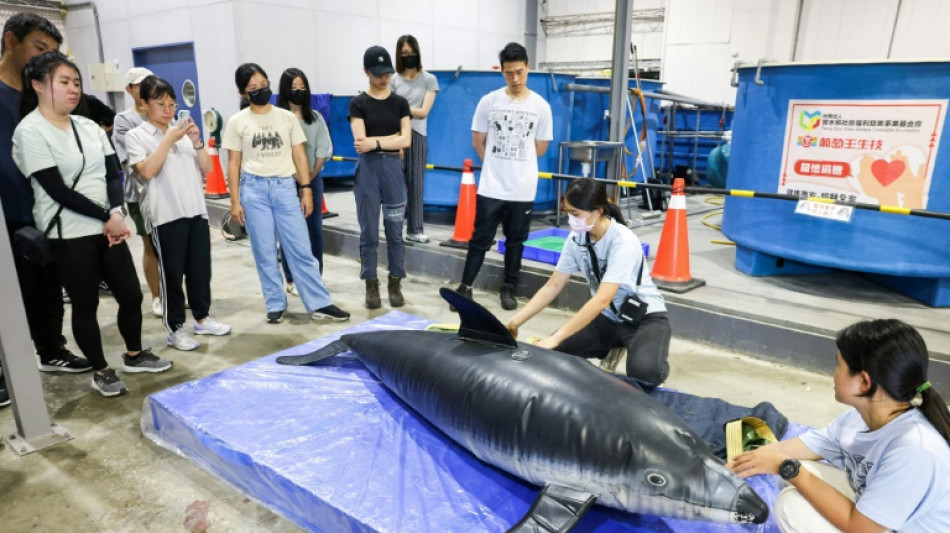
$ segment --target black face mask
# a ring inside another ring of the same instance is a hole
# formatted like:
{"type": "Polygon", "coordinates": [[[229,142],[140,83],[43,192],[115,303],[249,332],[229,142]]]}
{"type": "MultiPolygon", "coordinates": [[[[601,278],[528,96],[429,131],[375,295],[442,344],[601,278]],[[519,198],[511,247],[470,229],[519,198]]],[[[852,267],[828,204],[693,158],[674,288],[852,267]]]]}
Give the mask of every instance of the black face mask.
{"type": "Polygon", "coordinates": [[[411,54],[409,55],[402,56],[402,63],[405,68],[413,69],[418,68],[419,62],[419,54],[411,54]]]}
{"type": "Polygon", "coordinates": [[[306,103],[310,96],[306,90],[300,89],[292,90],[288,100],[292,103],[296,105],[302,105],[306,103]]]}
{"type": "Polygon", "coordinates": [[[272,91],[269,87],[265,87],[255,91],[251,91],[247,92],[248,99],[251,104],[260,106],[265,105],[269,102],[272,95],[272,91]]]}

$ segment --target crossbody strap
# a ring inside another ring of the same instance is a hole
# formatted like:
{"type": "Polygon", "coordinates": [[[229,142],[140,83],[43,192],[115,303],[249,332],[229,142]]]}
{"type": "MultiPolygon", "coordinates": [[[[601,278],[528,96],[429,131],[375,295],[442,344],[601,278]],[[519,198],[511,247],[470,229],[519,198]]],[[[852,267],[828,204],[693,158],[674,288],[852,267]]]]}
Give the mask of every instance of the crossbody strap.
{"type": "MultiPolygon", "coordinates": [[[[85,163],[85,156],[81,140],[74,122],[71,118],[70,121],[70,125],[81,154],[82,156],[82,164],[79,172],[74,179],[72,184],[70,190],[75,190],[75,188],[84,171],[85,163]]],[[[43,234],[47,236],[55,224],[56,225],[59,238],[62,239],[62,233],[61,220],[60,216],[65,206],[60,205],[56,213],[43,234]]]]}
{"type": "MultiPolygon", "coordinates": [[[[593,242],[591,241],[589,232],[585,234],[585,247],[587,248],[591,262],[591,267],[595,277],[600,285],[602,279],[602,275],[600,271],[599,264],[594,247],[593,242]]],[[[645,257],[644,257],[639,268],[635,289],[638,293],[642,279],[645,257]]],[[[610,306],[615,315],[618,312],[611,300],[610,306]]]]}

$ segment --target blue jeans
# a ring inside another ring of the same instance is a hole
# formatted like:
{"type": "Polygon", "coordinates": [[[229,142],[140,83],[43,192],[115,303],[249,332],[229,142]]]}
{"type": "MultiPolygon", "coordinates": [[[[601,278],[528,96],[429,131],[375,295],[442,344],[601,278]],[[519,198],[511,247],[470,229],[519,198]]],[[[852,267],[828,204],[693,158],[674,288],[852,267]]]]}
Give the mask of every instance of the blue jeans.
{"type": "Polygon", "coordinates": [[[263,177],[241,172],[240,191],[241,204],[245,212],[246,227],[268,312],[283,311],[288,307],[277,257],[277,239],[279,238],[302,301],[308,313],[330,305],[332,301],[320,275],[319,264],[312,254],[306,223],[300,207],[295,181],[292,177],[263,177]]]}
{"type": "Polygon", "coordinates": [[[377,279],[377,251],[379,243],[379,220],[381,207],[383,214],[383,223],[386,239],[388,269],[391,277],[406,278],[402,230],[407,198],[406,187],[398,154],[370,152],[361,154],[356,166],[354,179],[355,183],[354,191],[360,228],[360,239],[361,279],[377,279]]]}
{"type": "MultiPolygon", "coordinates": [[[[322,204],[324,191],[322,177],[318,177],[312,180],[313,213],[305,219],[309,235],[311,252],[318,261],[321,275],[323,271],[323,263],[322,208],[322,204]]],[[[282,269],[287,283],[293,283],[293,276],[285,257],[281,253],[280,257],[282,269]]]]}

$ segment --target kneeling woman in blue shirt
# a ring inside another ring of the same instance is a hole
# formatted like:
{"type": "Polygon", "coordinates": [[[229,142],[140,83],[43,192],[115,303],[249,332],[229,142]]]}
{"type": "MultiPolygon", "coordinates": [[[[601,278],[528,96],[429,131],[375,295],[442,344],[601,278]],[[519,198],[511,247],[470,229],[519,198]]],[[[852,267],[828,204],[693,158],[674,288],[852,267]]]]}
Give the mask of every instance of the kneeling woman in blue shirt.
{"type": "Polygon", "coordinates": [[[508,323],[508,329],[516,336],[520,326],[547,307],[565,287],[572,273],[583,272],[589,283],[591,298],[575,315],[550,336],[538,342],[540,346],[587,358],[604,358],[611,349],[625,347],[627,351],[626,374],[647,386],[656,386],[663,382],[669,374],[668,358],[671,330],[663,298],[651,279],[639,239],[625,224],[618,205],[609,202],[603,185],[590,178],[575,180],[566,191],[564,207],[568,214],[572,231],[566,241],[554,272],[548,281],[508,323]],[[639,307],[640,314],[631,313],[639,307]]]}

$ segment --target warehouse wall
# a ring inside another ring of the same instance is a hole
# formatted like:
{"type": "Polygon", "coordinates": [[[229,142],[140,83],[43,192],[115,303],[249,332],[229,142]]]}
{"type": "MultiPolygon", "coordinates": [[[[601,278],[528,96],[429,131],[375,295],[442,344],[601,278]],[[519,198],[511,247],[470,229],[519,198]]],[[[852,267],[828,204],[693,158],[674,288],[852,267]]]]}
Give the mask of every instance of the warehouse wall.
{"type": "MultiPolygon", "coordinates": [[[[396,2],[381,0],[166,0],[158,2],[138,0],[96,0],[102,29],[106,61],[117,60],[123,72],[132,66],[132,49],[185,42],[194,42],[202,106],[218,108],[225,117],[239,109],[233,75],[237,65],[251,60],[260,64],[275,81],[283,69],[294,65],[307,72],[315,91],[352,95],[368,86],[362,68],[362,52],[371,45],[382,44],[392,53],[398,36],[410,32],[419,39],[426,69],[489,69],[497,64],[497,53],[508,41],[524,42],[525,0],[403,0],[396,2]]],[[[99,61],[91,10],[70,12],[65,23],[71,48],[86,77],[87,63],[99,61]]],[[[545,49],[543,35],[539,37],[538,60],[542,60],[545,49]]]]}

